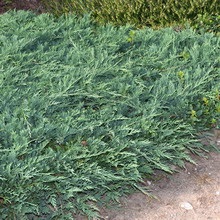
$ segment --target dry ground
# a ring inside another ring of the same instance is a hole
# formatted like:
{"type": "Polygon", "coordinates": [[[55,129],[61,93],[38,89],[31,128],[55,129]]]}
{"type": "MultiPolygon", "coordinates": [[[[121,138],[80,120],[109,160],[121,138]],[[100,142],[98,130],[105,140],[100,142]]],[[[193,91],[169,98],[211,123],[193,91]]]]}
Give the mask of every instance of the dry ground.
{"type": "Polygon", "coordinates": [[[31,10],[40,13],[44,11],[42,6],[40,2],[40,0],[0,0],[0,13],[4,13],[6,11],[10,9],[25,10],[31,10]]]}
{"type": "MultiPolygon", "coordinates": [[[[104,209],[100,211],[104,220],[220,220],[220,152],[211,152],[206,155],[206,158],[192,155],[192,157],[196,164],[186,163],[185,169],[176,168],[177,172],[173,175],[169,175],[163,172],[156,172],[155,176],[155,180],[145,180],[151,192],[156,198],[152,198],[142,193],[136,193],[121,199],[121,208],[116,210],[110,209],[104,209]]],[[[207,145],[216,145],[220,151],[220,129],[217,136],[213,130],[204,134],[206,138],[201,141],[207,145]]]]}
{"type": "Polygon", "coordinates": [[[108,220],[187,220],[220,220],[220,153],[209,153],[208,159],[196,157],[193,158],[197,161],[197,165],[187,164],[185,169],[171,176],[163,175],[159,181],[146,181],[149,185],[152,194],[157,197],[157,200],[141,193],[136,193],[126,198],[121,199],[121,208],[118,210],[102,210],[103,219],[108,220]]]}

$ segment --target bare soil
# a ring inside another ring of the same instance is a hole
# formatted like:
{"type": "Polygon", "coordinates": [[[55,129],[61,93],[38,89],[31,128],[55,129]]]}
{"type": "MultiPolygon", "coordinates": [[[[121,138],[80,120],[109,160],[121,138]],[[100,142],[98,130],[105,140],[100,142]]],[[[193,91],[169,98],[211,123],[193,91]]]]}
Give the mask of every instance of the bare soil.
{"type": "Polygon", "coordinates": [[[15,9],[18,10],[31,10],[37,13],[41,13],[45,11],[44,10],[40,0],[0,0],[0,14],[6,12],[6,11],[15,9]]]}
{"type": "MultiPolygon", "coordinates": [[[[155,197],[150,197],[141,193],[135,193],[127,197],[120,198],[120,208],[108,209],[101,209],[100,212],[103,220],[182,220],[220,220],[220,153],[212,152],[207,154],[207,158],[202,158],[194,155],[192,156],[196,164],[187,163],[184,169],[175,168],[178,170],[173,176],[159,171],[155,173],[155,179],[146,180],[150,193],[155,197]]],[[[4,0],[0,0],[0,13],[3,13],[9,9],[15,9],[32,10],[41,14],[44,11],[42,5],[40,4],[40,0],[15,0],[6,4],[4,0]]],[[[78,217],[79,220],[86,219],[82,217],[78,217]]],[[[211,144],[217,141],[213,139],[211,144]]]]}
{"type": "MultiPolygon", "coordinates": [[[[103,220],[181,220],[220,220],[220,152],[211,152],[202,157],[191,155],[196,164],[188,163],[185,164],[185,169],[182,169],[175,167],[176,173],[172,175],[169,175],[160,171],[156,172],[153,179],[146,179],[145,183],[148,185],[150,192],[154,197],[150,197],[141,193],[135,193],[127,197],[121,198],[120,202],[121,206],[120,209],[115,210],[111,209],[102,209],[101,213],[103,220]]],[[[207,145],[215,145],[219,151],[220,149],[220,130],[203,133],[204,137],[201,141],[207,145]]]]}
{"type": "Polygon", "coordinates": [[[121,199],[121,208],[117,210],[109,209],[100,211],[104,220],[158,220],[156,219],[164,220],[220,220],[220,154],[213,152],[209,154],[207,159],[194,156],[194,160],[196,161],[196,165],[187,163],[185,169],[173,175],[167,175],[161,172],[161,177],[159,176],[160,180],[151,181],[150,179],[145,182],[149,185],[150,192],[157,198],[150,198],[149,196],[142,193],[136,193],[121,199]]]}

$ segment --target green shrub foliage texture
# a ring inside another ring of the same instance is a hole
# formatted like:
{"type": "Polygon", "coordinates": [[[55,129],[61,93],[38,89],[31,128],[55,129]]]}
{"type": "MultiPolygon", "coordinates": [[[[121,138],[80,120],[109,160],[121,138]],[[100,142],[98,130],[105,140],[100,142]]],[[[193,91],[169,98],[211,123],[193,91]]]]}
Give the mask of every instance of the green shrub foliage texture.
{"type": "Polygon", "coordinates": [[[49,0],[41,0],[46,10],[57,16],[59,16],[63,14],[72,13],[79,15],[90,12],[94,20],[102,24],[111,23],[115,25],[119,25],[132,24],[138,27],[149,27],[158,28],[172,25],[183,26],[187,23],[197,29],[202,27],[207,31],[219,32],[220,8],[219,0],[169,0],[98,0],[49,0]]]}
{"type": "Polygon", "coordinates": [[[189,152],[198,153],[205,148],[197,143],[195,134],[196,128],[208,126],[211,120],[217,120],[218,113],[220,79],[219,74],[219,38],[211,34],[198,35],[191,28],[178,33],[169,28],[155,31],[149,29],[135,30],[128,26],[118,28],[111,26],[96,26],[87,15],[80,19],[73,16],[63,16],[58,19],[46,14],[37,16],[33,13],[21,11],[17,12],[13,11],[0,16],[0,182],[0,219],[73,219],[79,212],[93,218],[98,212],[96,205],[100,202],[105,203],[116,199],[133,188],[145,190],[138,185],[145,175],[150,175],[157,169],[172,172],[170,165],[184,166],[184,160],[190,161],[189,152]],[[213,108],[204,105],[207,100],[213,108]]]}

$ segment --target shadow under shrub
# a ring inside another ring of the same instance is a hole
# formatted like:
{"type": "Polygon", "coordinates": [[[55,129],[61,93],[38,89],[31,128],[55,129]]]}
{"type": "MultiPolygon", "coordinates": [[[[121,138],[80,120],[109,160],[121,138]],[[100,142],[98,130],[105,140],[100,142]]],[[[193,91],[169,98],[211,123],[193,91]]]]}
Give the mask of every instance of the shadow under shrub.
{"type": "MultiPolygon", "coordinates": [[[[189,152],[200,154],[206,148],[197,142],[196,129],[210,125],[202,118],[193,121],[192,111],[197,112],[195,104],[219,89],[219,39],[212,34],[197,35],[191,28],[178,33],[170,29],[163,29],[156,31],[149,29],[134,31],[131,26],[117,28],[110,25],[104,26],[96,26],[87,15],[80,19],[72,15],[56,18],[48,14],[36,15],[29,12],[20,11],[7,13],[0,16],[0,121],[0,216],[4,219],[71,219],[79,212],[93,218],[98,212],[95,202],[103,202],[116,199],[133,188],[143,190],[139,184],[144,176],[152,174],[156,168],[172,173],[170,164],[184,166],[184,161],[190,161],[189,152]]],[[[219,118],[219,112],[214,108],[209,108],[209,118],[219,118]]],[[[219,104],[219,99],[215,104],[219,104]]]]}

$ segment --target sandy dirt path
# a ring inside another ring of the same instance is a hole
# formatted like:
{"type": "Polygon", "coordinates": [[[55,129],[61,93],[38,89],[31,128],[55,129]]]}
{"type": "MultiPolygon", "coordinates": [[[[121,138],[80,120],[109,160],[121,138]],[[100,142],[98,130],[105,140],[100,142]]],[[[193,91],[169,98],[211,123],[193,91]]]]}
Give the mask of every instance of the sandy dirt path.
{"type": "Polygon", "coordinates": [[[158,199],[151,198],[141,193],[136,193],[121,199],[121,208],[118,210],[102,210],[103,219],[108,220],[187,220],[220,220],[220,153],[208,153],[208,159],[195,157],[196,165],[190,164],[186,164],[186,169],[172,175],[161,174],[161,179],[156,181],[146,181],[151,191],[158,199]]]}

